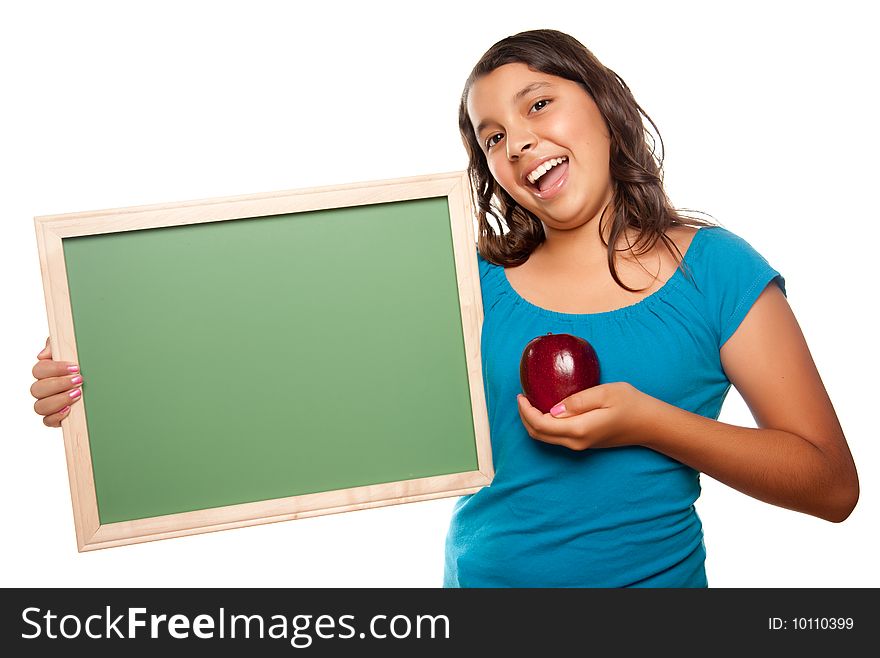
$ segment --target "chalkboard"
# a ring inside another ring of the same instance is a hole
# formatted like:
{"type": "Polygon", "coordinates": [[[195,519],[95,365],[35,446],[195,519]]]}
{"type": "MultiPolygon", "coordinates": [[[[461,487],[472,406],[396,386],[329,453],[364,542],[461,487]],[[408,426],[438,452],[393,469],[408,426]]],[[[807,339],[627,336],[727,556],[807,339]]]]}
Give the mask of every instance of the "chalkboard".
{"type": "Polygon", "coordinates": [[[468,178],[459,173],[35,218],[53,356],[79,363],[84,379],[82,400],[62,423],[78,545],[81,551],[290,519],[470,493],[491,482],[493,473],[479,351],[482,314],[468,178]]]}

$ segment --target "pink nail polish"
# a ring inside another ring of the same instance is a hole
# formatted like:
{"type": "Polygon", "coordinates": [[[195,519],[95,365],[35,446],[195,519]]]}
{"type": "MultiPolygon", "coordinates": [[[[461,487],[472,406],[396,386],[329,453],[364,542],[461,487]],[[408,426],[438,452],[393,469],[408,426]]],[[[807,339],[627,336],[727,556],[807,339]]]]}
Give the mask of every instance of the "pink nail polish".
{"type": "Polygon", "coordinates": [[[66,406],[57,413],[60,415],[62,415],[67,413],[70,409],[70,407],[68,406],[66,406]]]}
{"type": "Polygon", "coordinates": [[[81,390],[79,389],[75,389],[69,393],[69,397],[75,399],[80,397],[81,395],[81,390]]]}
{"type": "Polygon", "coordinates": [[[76,376],[71,379],[71,383],[75,385],[82,384],[83,380],[82,376],[76,376]]]}
{"type": "Polygon", "coordinates": [[[67,368],[69,372],[73,374],[79,372],[79,366],[77,365],[72,365],[67,368]]]}
{"type": "Polygon", "coordinates": [[[550,411],[551,415],[556,416],[561,414],[565,412],[565,407],[563,403],[559,403],[553,407],[550,411]]]}

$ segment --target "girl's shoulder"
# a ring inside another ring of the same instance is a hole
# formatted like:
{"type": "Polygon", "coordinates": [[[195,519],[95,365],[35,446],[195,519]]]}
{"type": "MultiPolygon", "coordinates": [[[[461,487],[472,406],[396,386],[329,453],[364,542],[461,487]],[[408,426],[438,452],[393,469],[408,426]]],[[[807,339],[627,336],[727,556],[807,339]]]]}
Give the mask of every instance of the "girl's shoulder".
{"type": "Polygon", "coordinates": [[[475,247],[477,257],[479,273],[481,279],[485,278],[488,273],[494,268],[500,268],[500,266],[490,262],[484,258],[480,252],[478,247],[475,247]]]}
{"type": "Polygon", "coordinates": [[[702,263],[715,269],[725,265],[732,266],[749,264],[754,265],[766,265],[767,261],[746,239],[724,227],[717,225],[711,225],[688,230],[692,231],[689,249],[690,255],[685,259],[692,265],[702,263]]]}
{"type": "Polygon", "coordinates": [[[480,252],[478,248],[475,247],[477,258],[480,284],[483,290],[497,289],[501,289],[501,276],[503,276],[503,268],[485,259],[480,252]]]}
{"type": "Polygon", "coordinates": [[[685,256],[692,246],[695,248],[691,256],[710,250],[740,249],[750,247],[744,240],[729,230],[719,225],[706,225],[701,227],[683,226],[674,226],[667,230],[665,235],[675,244],[681,254],[685,256]]]}

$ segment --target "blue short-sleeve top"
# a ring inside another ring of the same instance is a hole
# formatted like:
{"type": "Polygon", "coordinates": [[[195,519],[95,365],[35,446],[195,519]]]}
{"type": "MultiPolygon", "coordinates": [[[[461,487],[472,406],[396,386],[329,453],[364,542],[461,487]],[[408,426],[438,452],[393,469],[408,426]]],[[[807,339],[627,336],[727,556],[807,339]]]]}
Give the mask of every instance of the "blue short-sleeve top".
{"type": "Polygon", "coordinates": [[[478,257],[484,315],[481,339],[482,372],[486,391],[495,477],[489,486],[456,501],[446,540],[444,580],[445,587],[699,587],[707,585],[702,527],[694,505],[700,493],[699,472],[660,453],[640,446],[578,451],[532,439],[522,425],[515,396],[520,393],[519,364],[524,347],[531,339],[549,332],[574,334],[592,343],[600,361],[601,383],[626,381],[643,392],[691,412],[716,419],[731,385],[721,365],[720,348],[732,336],[765,286],[774,281],[785,293],[785,281],[749,243],[722,227],[704,227],[697,230],[680,267],[661,288],[633,305],[603,313],[573,314],[555,312],[527,302],[511,287],[503,268],[478,257]]]}

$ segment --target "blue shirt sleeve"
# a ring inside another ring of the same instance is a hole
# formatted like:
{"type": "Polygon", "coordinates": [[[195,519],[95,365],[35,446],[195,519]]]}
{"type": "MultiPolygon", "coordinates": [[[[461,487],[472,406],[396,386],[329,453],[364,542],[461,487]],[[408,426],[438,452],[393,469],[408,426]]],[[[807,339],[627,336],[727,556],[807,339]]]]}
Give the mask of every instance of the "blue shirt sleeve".
{"type": "Polygon", "coordinates": [[[738,328],[759,296],[771,282],[777,284],[782,292],[786,293],[784,278],[746,240],[721,227],[701,228],[700,231],[709,231],[699,262],[698,272],[694,273],[697,285],[703,295],[706,315],[717,334],[719,350],[738,328]]]}

